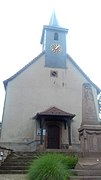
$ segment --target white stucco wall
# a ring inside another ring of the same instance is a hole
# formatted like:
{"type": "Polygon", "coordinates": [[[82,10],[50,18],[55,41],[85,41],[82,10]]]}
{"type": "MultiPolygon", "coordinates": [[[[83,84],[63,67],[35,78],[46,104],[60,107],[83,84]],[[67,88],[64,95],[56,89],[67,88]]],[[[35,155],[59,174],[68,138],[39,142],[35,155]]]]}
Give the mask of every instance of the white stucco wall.
{"type": "MultiPolygon", "coordinates": [[[[80,126],[82,119],[82,84],[88,81],[78,70],[68,58],[67,61],[67,69],[56,69],[48,68],[44,67],[44,54],[38,60],[17,76],[8,83],[4,111],[2,130],[1,137],[1,142],[20,142],[25,141],[28,139],[36,139],[36,121],[31,119],[39,112],[41,112],[51,107],[55,106],[62,110],[76,115],[72,123],[72,143],[79,143],[78,136],[78,129],[80,126]],[[58,77],[50,77],[50,71],[55,69],[58,73],[58,77]]],[[[93,88],[94,97],[96,100],[97,96],[96,91],[94,87],[93,88]]]]}

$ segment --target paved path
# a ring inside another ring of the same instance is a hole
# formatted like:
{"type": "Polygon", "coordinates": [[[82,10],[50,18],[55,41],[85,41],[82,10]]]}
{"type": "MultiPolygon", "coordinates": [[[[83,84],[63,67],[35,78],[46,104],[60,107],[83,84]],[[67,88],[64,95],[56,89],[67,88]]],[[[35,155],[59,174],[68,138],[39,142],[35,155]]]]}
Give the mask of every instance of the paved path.
{"type": "Polygon", "coordinates": [[[17,174],[0,174],[0,180],[27,180],[27,175],[17,174]]]}

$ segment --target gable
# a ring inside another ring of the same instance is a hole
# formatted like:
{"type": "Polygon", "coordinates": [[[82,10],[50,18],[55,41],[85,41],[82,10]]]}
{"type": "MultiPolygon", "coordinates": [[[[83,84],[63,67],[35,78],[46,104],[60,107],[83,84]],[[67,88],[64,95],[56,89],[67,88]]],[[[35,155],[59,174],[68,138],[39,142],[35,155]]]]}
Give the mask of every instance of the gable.
{"type": "MultiPolygon", "coordinates": [[[[9,78],[7,80],[3,81],[5,89],[5,91],[8,83],[9,82],[14,79],[29,68],[31,66],[35,63],[36,63],[40,60],[43,55],[45,55],[45,51],[44,51],[41,53],[35,58],[20,70],[15,74],[9,78]]],[[[68,53],[67,55],[67,64],[68,62],[68,61],[72,64],[75,69],[88,81],[97,91],[98,95],[101,91],[101,90],[97,85],[93,83],[90,79],[83,71],[76,63],[71,57],[68,53]]],[[[68,64],[67,67],[68,69],[68,64]]]]}

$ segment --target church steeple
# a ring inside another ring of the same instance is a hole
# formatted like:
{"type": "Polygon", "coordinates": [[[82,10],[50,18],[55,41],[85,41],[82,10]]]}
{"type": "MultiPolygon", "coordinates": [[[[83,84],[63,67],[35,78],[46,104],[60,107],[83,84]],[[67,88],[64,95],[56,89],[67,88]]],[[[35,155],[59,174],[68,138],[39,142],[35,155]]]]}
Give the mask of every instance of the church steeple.
{"type": "Polygon", "coordinates": [[[54,10],[50,19],[49,26],[59,27],[59,24],[54,10]]]}
{"type": "Polygon", "coordinates": [[[45,50],[45,65],[46,67],[57,68],[66,68],[66,35],[68,31],[69,30],[61,27],[60,28],[58,21],[56,17],[55,11],[54,10],[50,19],[49,25],[47,26],[48,25],[43,26],[42,36],[41,39],[41,43],[43,46],[43,50],[45,50]]]}

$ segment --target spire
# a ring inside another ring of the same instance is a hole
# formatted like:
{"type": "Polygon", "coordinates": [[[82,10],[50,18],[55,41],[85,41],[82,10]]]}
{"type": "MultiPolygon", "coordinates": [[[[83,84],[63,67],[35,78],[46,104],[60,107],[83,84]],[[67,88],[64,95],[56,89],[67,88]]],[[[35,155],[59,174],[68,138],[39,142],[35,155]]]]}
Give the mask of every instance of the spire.
{"type": "Polygon", "coordinates": [[[54,9],[52,15],[50,19],[49,26],[52,26],[59,27],[59,22],[58,24],[57,18],[55,12],[55,11],[54,9]]]}

